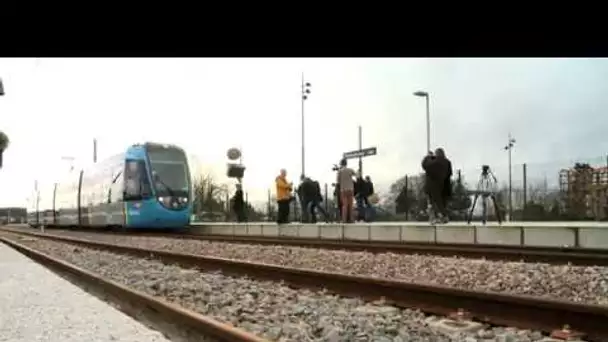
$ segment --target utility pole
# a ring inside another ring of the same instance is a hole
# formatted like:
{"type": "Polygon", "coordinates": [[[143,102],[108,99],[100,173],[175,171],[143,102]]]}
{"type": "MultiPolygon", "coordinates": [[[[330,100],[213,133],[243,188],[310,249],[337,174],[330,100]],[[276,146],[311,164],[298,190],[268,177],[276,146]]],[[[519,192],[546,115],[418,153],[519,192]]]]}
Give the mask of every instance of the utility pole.
{"type": "Polygon", "coordinates": [[[508,144],[503,148],[508,151],[508,175],[509,179],[508,190],[508,203],[509,217],[509,221],[513,220],[512,219],[513,212],[512,203],[512,150],[516,141],[516,140],[512,138],[511,133],[509,133],[508,138],[508,144]]]}

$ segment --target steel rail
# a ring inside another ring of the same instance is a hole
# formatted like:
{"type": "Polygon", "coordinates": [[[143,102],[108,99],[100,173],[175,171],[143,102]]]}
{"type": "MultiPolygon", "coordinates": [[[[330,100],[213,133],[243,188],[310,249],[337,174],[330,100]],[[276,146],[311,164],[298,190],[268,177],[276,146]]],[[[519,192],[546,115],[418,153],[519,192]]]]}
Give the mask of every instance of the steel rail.
{"type": "Polygon", "coordinates": [[[4,237],[0,237],[0,242],[4,243],[30,258],[49,268],[65,272],[87,283],[87,286],[95,286],[116,297],[142,307],[147,307],[167,317],[167,321],[185,325],[194,330],[208,336],[212,336],[222,341],[233,342],[264,342],[265,340],[245,331],[202,315],[179,306],[132,289],[116,282],[106,279],[96,274],[54,257],[28,247],[4,237]]]}
{"type": "MultiPolygon", "coordinates": [[[[215,241],[269,245],[283,245],[315,248],[360,251],[366,251],[374,253],[384,253],[389,252],[399,254],[425,254],[450,257],[457,256],[468,258],[485,258],[491,260],[500,260],[549,263],[550,264],[561,264],[570,263],[574,265],[596,266],[608,266],[608,250],[598,249],[574,248],[570,247],[564,248],[528,246],[509,246],[494,244],[464,244],[376,241],[336,240],[290,237],[229,236],[188,234],[149,234],[148,236],[159,236],[175,238],[184,238],[215,241]]],[[[131,234],[135,236],[139,234],[135,233],[131,234]]]]}
{"type": "Polygon", "coordinates": [[[266,264],[241,261],[190,254],[140,248],[48,234],[25,232],[18,232],[21,234],[142,257],[156,258],[166,263],[173,263],[187,267],[195,267],[203,269],[219,269],[226,273],[230,273],[275,281],[281,280],[295,287],[322,288],[341,295],[356,296],[371,300],[382,299],[401,307],[414,307],[431,314],[449,315],[462,309],[476,320],[496,325],[516,327],[550,332],[567,324],[574,329],[585,333],[588,341],[608,342],[608,306],[580,304],[566,301],[546,299],[536,297],[456,289],[451,287],[412,283],[395,280],[356,276],[303,269],[298,269],[266,264]]]}

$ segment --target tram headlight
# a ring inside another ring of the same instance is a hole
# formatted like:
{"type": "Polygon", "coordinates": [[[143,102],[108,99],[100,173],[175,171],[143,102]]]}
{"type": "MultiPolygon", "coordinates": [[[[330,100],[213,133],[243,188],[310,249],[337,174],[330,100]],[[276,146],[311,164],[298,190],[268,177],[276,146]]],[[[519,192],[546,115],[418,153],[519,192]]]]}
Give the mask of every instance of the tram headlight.
{"type": "Polygon", "coordinates": [[[171,197],[158,197],[158,201],[163,204],[167,206],[170,205],[171,201],[171,197]]]}
{"type": "Polygon", "coordinates": [[[180,197],[180,199],[179,199],[182,204],[184,204],[188,202],[188,198],[186,197],[180,197]]]}

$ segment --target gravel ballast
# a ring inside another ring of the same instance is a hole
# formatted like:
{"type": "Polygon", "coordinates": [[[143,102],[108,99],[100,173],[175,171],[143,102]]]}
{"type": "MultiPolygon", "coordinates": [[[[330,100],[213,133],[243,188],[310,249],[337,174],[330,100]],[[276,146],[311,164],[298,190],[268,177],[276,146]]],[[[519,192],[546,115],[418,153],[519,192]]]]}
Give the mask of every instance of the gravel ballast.
{"type": "Polygon", "coordinates": [[[449,336],[428,326],[425,320],[429,318],[417,310],[402,309],[387,305],[381,302],[367,303],[357,298],[344,298],[321,291],[299,290],[293,289],[276,282],[262,281],[225,276],[218,272],[203,272],[174,265],[166,265],[158,261],[133,257],[57,242],[39,239],[19,239],[14,237],[18,242],[64,260],[145,293],[162,298],[190,309],[236,326],[271,340],[284,341],[374,341],[378,342],[433,341],[537,341],[543,338],[541,333],[511,328],[490,328],[456,336],[449,336]]]}
{"type": "Polygon", "coordinates": [[[378,277],[413,282],[455,287],[455,288],[534,296],[590,304],[608,305],[608,267],[594,266],[553,265],[542,263],[511,262],[411,254],[375,253],[275,245],[261,245],[160,237],[132,236],[66,231],[59,231],[61,235],[66,235],[100,241],[139,247],[149,249],[156,249],[264,263],[353,275],[378,277]]]}

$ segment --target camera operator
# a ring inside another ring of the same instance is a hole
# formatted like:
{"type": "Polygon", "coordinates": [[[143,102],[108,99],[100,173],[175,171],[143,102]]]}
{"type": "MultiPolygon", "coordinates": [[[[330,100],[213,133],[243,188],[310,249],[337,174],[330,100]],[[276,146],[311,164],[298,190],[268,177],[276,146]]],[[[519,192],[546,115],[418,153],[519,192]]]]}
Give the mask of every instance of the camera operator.
{"type": "Polygon", "coordinates": [[[446,206],[447,195],[451,195],[451,189],[446,189],[446,184],[450,184],[451,171],[451,162],[445,156],[443,149],[439,148],[435,152],[429,151],[422,162],[422,167],[425,172],[425,191],[429,199],[432,209],[430,215],[435,214],[431,221],[434,224],[439,222],[448,223],[448,214],[446,206]]]}
{"type": "Polygon", "coordinates": [[[354,195],[354,182],[353,177],[356,175],[354,170],[347,167],[347,160],[343,158],[340,162],[340,167],[337,173],[336,182],[339,187],[339,190],[341,202],[341,217],[343,223],[352,223],[352,219],[351,216],[353,207],[354,195]]]}
{"type": "Polygon", "coordinates": [[[441,203],[440,208],[442,208],[442,223],[447,223],[449,220],[449,214],[447,209],[448,203],[452,196],[452,185],[451,178],[453,174],[451,161],[446,157],[445,152],[442,148],[438,148],[435,150],[435,154],[438,163],[444,175],[444,178],[441,195],[441,203]]]}

